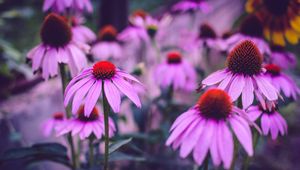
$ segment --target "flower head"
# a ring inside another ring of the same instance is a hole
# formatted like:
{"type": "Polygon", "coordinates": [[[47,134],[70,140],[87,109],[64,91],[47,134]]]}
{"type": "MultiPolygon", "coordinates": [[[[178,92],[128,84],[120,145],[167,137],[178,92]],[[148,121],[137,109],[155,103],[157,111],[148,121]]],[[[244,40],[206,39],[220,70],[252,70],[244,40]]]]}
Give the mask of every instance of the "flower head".
{"type": "Polygon", "coordinates": [[[72,112],[75,114],[84,100],[85,102],[84,112],[85,116],[89,116],[97,102],[101,94],[104,93],[111,107],[114,112],[119,112],[120,108],[121,100],[121,92],[123,93],[139,107],[141,107],[141,103],[136,91],[133,87],[133,83],[141,84],[137,79],[130,75],[118,69],[115,65],[110,62],[106,61],[99,61],[92,67],[86,69],[77,76],[71,80],[67,87],[65,91],[65,96],[64,103],[66,107],[71,99],[73,100],[72,105],[72,112]]]}
{"type": "Polygon", "coordinates": [[[44,79],[57,75],[58,69],[58,64],[63,63],[68,64],[72,75],[73,76],[77,75],[77,73],[87,65],[87,60],[83,50],[87,50],[90,46],[76,42],[72,40],[73,35],[70,27],[67,23],[64,18],[54,13],[50,13],[45,19],[40,32],[42,43],[34,48],[27,54],[27,58],[32,59],[32,67],[33,71],[40,69],[42,70],[42,75],[44,79]]]}
{"type": "Polygon", "coordinates": [[[296,0],[248,0],[246,4],[246,11],[255,15],[259,17],[263,24],[264,36],[274,44],[284,46],[286,41],[292,44],[297,44],[300,37],[298,33],[296,33],[300,31],[300,18],[299,14],[300,8],[300,2],[296,0]]]}
{"type": "Polygon", "coordinates": [[[292,78],[283,72],[279,66],[275,64],[268,64],[263,67],[266,69],[266,73],[265,74],[271,83],[278,91],[282,91],[285,96],[288,97],[292,97],[295,101],[297,98],[299,94],[300,96],[300,89],[292,78]]]}
{"type": "Polygon", "coordinates": [[[53,131],[53,130],[57,130],[59,127],[60,129],[60,127],[62,123],[65,119],[64,113],[60,112],[55,112],[57,113],[54,113],[50,119],[43,123],[43,134],[48,137],[49,136],[50,136],[53,131]]]}
{"type": "Polygon", "coordinates": [[[227,38],[225,42],[226,42],[228,46],[227,51],[231,51],[236,45],[245,40],[250,40],[255,43],[261,53],[264,55],[265,54],[269,55],[270,53],[270,49],[268,43],[264,40],[263,33],[263,27],[262,22],[257,16],[253,15],[248,15],[242,22],[239,29],[239,32],[232,35],[228,38],[227,38]]]}
{"type": "Polygon", "coordinates": [[[253,124],[246,119],[245,112],[232,105],[232,101],[229,96],[225,91],[218,89],[210,89],[201,96],[195,106],[182,114],[175,120],[170,130],[171,134],[166,143],[167,146],[172,145],[174,150],[180,147],[180,156],[184,158],[188,156],[193,150],[193,157],[197,164],[201,165],[209,151],[214,165],[219,166],[222,162],[225,169],[229,169],[233,158],[233,153],[234,149],[233,144],[233,137],[228,125],[230,125],[238,140],[250,156],[253,156],[252,140],[252,136],[249,124],[253,124]]]}
{"type": "Polygon", "coordinates": [[[251,120],[254,121],[261,117],[260,122],[261,120],[261,125],[262,131],[264,135],[268,135],[270,133],[273,140],[275,140],[280,132],[281,135],[287,134],[287,122],[277,110],[276,107],[274,107],[270,110],[266,110],[264,109],[260,106],[252,106],[247,109],[247,111],[248,115],[251,120]]]}
{"type": "Polygon", "coordinates": [[[111,58],[116,59],[118,59],[122,57],[123,56],[122,53],[121,45],[119,44],[117,35],[118,35],[116,28],[111,25],[106,25],[99,31],[98,36],[99,41],[92,46],[91,53],[98,59],[107,60],[111,58]]]}
{"type": "Polygon", "coordinates": [[[61,13],[66,11],[68,9],[66,8],[71,8],[71,9],[76,11],[77,13],[80,12],[80,13],[85,10],[91,13],[93,10],[92,4],[91,4],[90,0],[45,0],[44,3],[43,7],[43,11],[46,11],[51,10],[55,12],[59,12],[61,13]]]}
{"type": "MultiPolygon", "coordinates": [[[[59,129],[57,129],[57,134],[58,136],[71,132],[73,136],[74,135],[78,134],[81,140],[89,137],[91,135],[95,135],[96,139],[101,139],[102,135],[104,135],[104,115],[100,114],[97,108],[95,107],[94,106],[89,116],[84,115],[84,107],[86,106],[80,106],[79,110],[76,113],[75,118],[72,118],[65,121],[59,129]]],[[[109,137],[113,136],[115,131],[116,131],[115,125],[112,119],[109,118],[109,137]]]]}
{"type": "Polygon", "coordinates": [[[194,90],[196,86],[196,73],[192,65],[185,60],[180,52],[176,51],[172,51],[167,54],[166,59],[163,63],[159,64],[156,69],[154,74],[154,78],[158,81],[157,82],[161,87],[166,88],[172,86],[176,90],[181,89],[191,91],[189,90],[194,90]]]}
{"type": "Polygon", "coordinates": [[[276,64],[282,68],[285,69],[294,68],[296,66],[297,62],[295,54],[292,53],[286,50],[283,46],[277,45],[271,45],[271,50],[270,59],[272,63],[276,64]]]}
{"type": "Polygon", "coordinates": [[[262,56],[258,49],[253,42],[246,40],[237,45],[230,53],[227,58],[227,68],[223,70],[218,71],[212,74],[202,81],[203,87],[219,84],[218,88],[225,90],[231,97],[233,101],[237,100],[240,95],[242,99],[243,108],[249,107],[253,102],[255,95],[263,107],[272,104],[278,99],[278,92],[272,84],[268,80],[264,74],[264,70],[262,67],[262,56]]]}

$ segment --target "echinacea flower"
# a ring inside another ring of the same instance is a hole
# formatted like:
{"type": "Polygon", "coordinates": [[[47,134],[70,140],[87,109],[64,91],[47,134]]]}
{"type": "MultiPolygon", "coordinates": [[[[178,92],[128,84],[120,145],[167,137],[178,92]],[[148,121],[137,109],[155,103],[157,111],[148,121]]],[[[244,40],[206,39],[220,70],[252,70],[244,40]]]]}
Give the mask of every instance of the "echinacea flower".
{"type": "Polygon", "coordinates": [[[271,60],[270,62],[278,65],[282,68],[285,69],[294,68],[296,66],[297,62],[295,54],[292,53],[286,50],[283,46],[275,45],[271,45],[271,49],[270,60],[271,60]]]}
{"type": "Polygon", "coordinates": [[[72,112],[75,113],[83,102],[83,100],[85,104],[84,111],[85,116],[89,116],[92,110],[96,104],[101,94],[101,92],[105,94],[108,102],[114,112],[119,112],[121,103],[121,92],[127,96],[137,107],[141,107],[141,103],[136,91],[131,84],[135,83],[141,85],[141,83],[135,78],[129,74],[126,73],[115,67],[115,65],[110,62],[106,61],[99,61],[91,67],[86,69],[77,76],[72,79],[66,88],[65,93],[64,105],[67,106],[69,101],[73,100],[72,105],[72,112]]]}
{"type": "Polygon", "coordinates": [[[271,134],[271,137],[274,141],[276,139],[279,133],[283,136],[283,135],[287,134],[288,128],[286,120],[282,117],[282,116],[276,109],[276,107],[273,107],[272,110],[266,110],[259,106],[252,106],[247,109],[248,116],[250,120],[254,121],[261,117],[261,120],[260,118],[262,133],[265,135],[271,134]]]}
{"type": "MultiPolygon", "coordinates": [[[[97,139],[101,139],[102,136],[104,136],[104,115],[99,113],[99,112],[98,108],[94,107],[93,108],[89,116],[84,115],[84,110],[85,106],[81,106],[77,112],[76,113],[76,117],[74,118],[69,119],[63,122],[63,124],[56,130],[57,132],[57,136],[60,136],[68,133],[71,132],[72,136],[76,135],[78,134],[81,140],[88,138],[90,135],[94,135],[97,139]]],[[[109,132],[108,136],[111,137],[113,136],[115,131],[116,131],[115,125],[112,119],[110,117],[108,122],[109,128],[109,132]]]]}
{"type": "Polygon", "coordinates": [[[286,41],[292,44],[297,44],[299,40],[300,36],[299,31],[300,33],[300,2],[297,0],[248,0],[246,4],[246,12],[253,13],[259,17],[261,21],[263,21],[264,36],[274,44],[284,46],[286,41]]]}
{"type": "Polygon", "coordinates": [[[242,103],[244,109],[250,106],[253,102],[254,98],[254,94],[263,107],[266,107],[274,104],[274,103],[278,98],[279,94],[275,87],[271,84],[263,73],[265,71],[262,67],[263,58],[261,54],[258,49],[252,41],[246,40],[236,46],[229,54],[227,58],[227,68],[218,71],[210,75],[202,81],[203,86],[210,86],[219,84],[218,88],[225,90],[230,95],[232,100],[236,101],[241,95],[242,103]]]}
{"type": "Polygon", "coordinates": [[[202,12],[207,13],[211,11],[211,8],[205,0],[181,0],[181,1],[172,6],[171,12],[172,11],[174,13],[181,13],[190,12],[194,12],[198,11],[198,10],[202,12]]]}
{"type": "Polygon", "coordinates": [[[83,25],[84,19],[82,17],[78,16],[74,16],[73,18],[72,16],[72,28],[73,38],[75,41],[79,41],[85,43],[90,43],[96,40],[96,35],[92,30],[87,27],[83,25]]]}
{"type": "Polygon", "coordinates": [[[171,133],[170,137],[167,140],[166,145],[168,146],[172,145],[173,149],[181,148],[179,152],[182,158],[187,157],[193,150],[193,158],[198,165],[201,165],[209,151],[214,165],[219,166],[222,162],[225,169],[229,169],[234,155],[234,148],[232,132],[229,127],[230,126],[239,141],[249,156],[253,156],[252,135],[249,125],[252,124],[245,116],[246,113],[233,105],[231,99],[225,91],[218,89],[210,89],[203,94],[199,99],[196,105],[180,115],[175,121],[170,129],[171,133]]]}
{"type": "Polygon", "coordinates": [[[271,83],[278,91],[282,91],[285,96],[288,97],[292,97],[295,101],[297,98],[299,94],[300,96],[300,90],[299,88],[293,79],[281,71],[281,69],[278,65],[272,64],[268,64],[263,67],[266,69],[266,73],[265,74],[271,83]]]}
{"type": "Polygon", "coordinates": [[[70,26],[66,22],[64,18],[54,13],[50,13],[45,19],[40,33],[41,37],[42,43],[34,48],[27,54],[27,58],[32,59],[32,67],[33,71],[42,70],[42,76],[45,80],[58,74],[58,64],[63,63],[68,64],[70,71],[73,77],[87,65],[87,60],[82,48],[88,48],[88,46],[84,44],[81,44],[72,40],[72,32],[70,26]]]}
{"type": "Polygon", "coordinates": [[[43,7],[43,11],[47,11],[51,9],[52,11],[59,12],[61,13],[66,11],[68,7],[69,8],[70,8],[78,13],[78,12],[82,12],[82,11],[86,10],[90,13],[93,12],[93,7],[90,1],[91,0],[45,0],[44,3],[43,7]]]}
{"type": "Polygon", "coordinates": [[[106,25],[100,30],[98,35],[99,37],[99,39],[97,43],[95,43],[91,49],[91,53],[98,59],[105,60],[111,59],[109,58],[117,59],[121,58],[123,56],[121,47],[117,39],[117,30],[111,25],[106,25]]]}
{"type": "Polygon", "coordinates": [[[192,65],[189,63],[183,58],[181,53],[177,51],[172,51],[167,54],[167,58],[163,63],[158,65],[156,69],[154,74],[154,78],[161,87],[166,88],[171,86],[176,90],[181,89],[190,91],[195,89],[196,87],[196,72],[192,65]]]}
{"type": "Polygon", "coordinates": [[[232,35],[228,38],[227,37],[226,42],[228,46],[227,50],[230,51],[239,43],[242,41],[247,40],[251,40],[258,48],[263,55],[269,55],[270,53],[270,49],[268,43],[264,40],[263,31],[263,27],[262,22],[257,16],[253,15],[250,15],[246,17],[242,22],[239,29],[239,32],[232,35]]]}
{"type": "MultiPolygon", "coordinates": [[[[213,49],[221,51],[226,49],[227,48],[227,44],[223,40],[222,38],[217,36],[217,34],[213,28],[207,23],[204,23],[200,25],[198,38],[195,40],[197,41],[192,43],[195,44],[197,49],[203,50],[204,48],[213,49]]],[[[189,45],[190,47],[190,44],[189,45]]]]}
{"type": "Polygon", "coordinates": [[[53,114],[52,118],[51,118],[45,122],[43,124],[43,133],[46,137],[50,136],[52,132],[58,129],[62,124],[65,119],[64,113],[61,112],[57,112],[53,114]]]}

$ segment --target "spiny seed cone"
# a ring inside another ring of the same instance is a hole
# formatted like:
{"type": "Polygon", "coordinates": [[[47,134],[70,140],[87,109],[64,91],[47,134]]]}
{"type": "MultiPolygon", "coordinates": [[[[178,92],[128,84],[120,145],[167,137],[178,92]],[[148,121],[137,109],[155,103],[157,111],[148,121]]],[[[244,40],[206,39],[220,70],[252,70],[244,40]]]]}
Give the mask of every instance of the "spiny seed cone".
{"type": "Polygon", "coordinates": [[[229,70],[233,72],[233,73],[246,75],[251,76],[257,74],[259,74],[261,70],[263,58],[259,50],[253,42],[249,40],[245,40],[236,46],[229,54],[227,58],[227,65],[229,70]]]}
{"type": "Polygon", "coordinates": [[[72,32],[70,26],[69,26],[64,18],[54,13],[50,13],[45,19],[42,26],[40,34],[41,36],[42,42],[47,45],[58,48],[59,47],[63,47],[69,43],[71,41],[72,37],[72,32]]]}

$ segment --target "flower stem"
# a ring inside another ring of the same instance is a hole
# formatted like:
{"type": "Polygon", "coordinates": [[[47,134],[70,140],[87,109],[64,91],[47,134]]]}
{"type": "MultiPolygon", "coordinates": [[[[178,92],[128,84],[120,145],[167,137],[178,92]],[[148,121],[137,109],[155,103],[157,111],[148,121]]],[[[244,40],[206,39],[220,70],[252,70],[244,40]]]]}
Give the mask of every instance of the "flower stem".
{"type": "Polygon", "coordinates": [[[89,166],[90,168],[93,167],[94,161],[94,145],[93,144],[94,138],[95,137],[91,136],[89,138],[89,166]]]}
{"type": "MultiPolygon", "coordinates": [[[[78,169],[79,167],[79,163],[78,163],[75,149],[74,144],[73,138],[70,132],[69,134],[68,132],[67,136],[67,140],[71,150],[72,162],[72,166],[74,170],[78,169]]],[[[69,81],[68,71],[67,71],[65,66],[64,64],[60,64],[60,70],[62,86],[63,94],[69,81]]],[[[69,107],[67,107],[65,111],[66,111],[67,118],[69,119],[72,115],[69,107]]]]}
{"type": "MultiPolygon", "coordinates": [[[[259,140],[260,135],[259,134],[257,131],[254,131],[253,136],[253,147],[255,152],[255,150],[259,140]]],[[[251,160],[251,158],[247,155],[243,162],[242,170],[247,170],[250,162],[251,160]]]]}
{"type": "Polygon", "coordinates": [[[238,153],[238,142],[236,138],[234,136],[234,148],[233,159],[231,165],[230,170],[234,170],[235,166],[235,163],[237,159],[238,153]]]}
{"type": "Polygon", "coordinates": [[[109,166],[108,168],[109,152],[109,123],[108,125],[109,121],[109,117],[110,107],[107,100],[104,89],[104,81],[102,84],[103,100],[104,119],[105,133],[104,137],[105,141],[105,145],[104,162],[104,170],[108,170],[109,166]]]}
{"type": "Polygon", "coordinates": [[[203,169],[204,170],[208,170],[209,158],[208,156],[207,156],[204,162],[203,169]]]}

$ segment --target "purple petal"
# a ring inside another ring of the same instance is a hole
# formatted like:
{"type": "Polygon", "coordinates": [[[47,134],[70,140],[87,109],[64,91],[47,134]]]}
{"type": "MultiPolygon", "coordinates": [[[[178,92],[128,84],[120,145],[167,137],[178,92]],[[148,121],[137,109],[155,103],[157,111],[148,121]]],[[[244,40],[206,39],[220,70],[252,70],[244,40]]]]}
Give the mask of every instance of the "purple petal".
{"type": "Polygon", "coordinates": [[[116,77],[112,79],[113,83],[117,86],[119,90],[127,96],[136,106],[140,108],[141,107],[141,103],[136,91],[135,90],[131,84],[130,84],[122,78],[120,77],[116,77]]]}
{"type": "Polygon", "coordinates": [[[89,91],[87,95],[85,100],[84,113],[85,116],[89,116],[91,113],[97,102],[97,101],[99,98],[101,94],[102,88],[102,81],[99,80],[95,82],[89,91]]]}
{"type": "Polygon", "coordinates": [[[217,71],[213,73],[203,80],[202,83],[203,84],[208,86],[216,84],[220,82],[224,79],[225,79],[227,75],[226,70],[219,70],[221,71],[217,71]]]}
{"type": "Polygon", "coordinates": [[[221,157],[219,153],[218,140],[219,137],[220,139],[220,136],[218,136],[218,131],[222,129],[219,129],[219,124],[218,126],[219,122],[214,129],[212,140],[210,147],[210,152],[212,159],[213,163],[215,166],[219,166],[221,162],[221,157]]]}
{"type": "Polygon", "coordinates": [[[269,131],[270,127],[270,123],[269,116],[267,114],[263,114],[261,120],[261,124],[262,128],[261,126],[264,135],[267,135],[269,131]]]}
{"type": "Polygon", "coordinates": [[[253,153],[252,136],[250,128],[247,123],[246,121],[242,121],[242,119],[239,119],[238,121],[238,116],[235,116],[230,119],[230,123],[233,130],[239,141],[247,152],[250,157],[251,155],[252,157],[253,153]]]}
{"type": "Polygon", "coordinates": [[[228,169],[230,168],[233,157],[234,149],[233,138],[231,133],[229,129],[226,124],[222,122],[223,123],[219,123],[218,132],[219,137],[218,139],[218,143],[220,155],[223,162],[225,168],[228,169]]]}
{"type": "Polygon", "coordinates": [[[254,98],[254,89],[253,84],[251,78],[247,77],[245,77],[245,85],[242,92],[242,99],[243,109],[245,109],[249,107],[253,102],[254,98]]]}
{"type": "Polygon", "coordinates": [[[245,85],[245,81],[244,76],[240,75],[237,75],[232,82],[229,89],[228,93],[231,97],[232,101],[236,101],[241,94],[243,89],[245,85]]]}
{"type": "Polygon", "coordinates": [[[260,76],[256,76],[253,78],[255,78],[257,85],[259,89],[264,95],[268,100],[273,101],[278,99],[277,90],[272,86],[274,85],[272,85],[262,77],[260,76]]]}
{"type": "Polygon", "coordinates": [[[112,80],[105,80],[104,83],[104,87],[105,95],[112,109],[115,113],[118,113],[120,110],[121,100],[120,93],[117,88],[111,81],[112,80]]]}
{"type": "Polygon", "coordinates": [[[231,82],[232,78],[232,74],[228,74],[224,80],[219,84],[218,88],[224,90],[226,90],[228,88],[228,84],[231,82]]]}

